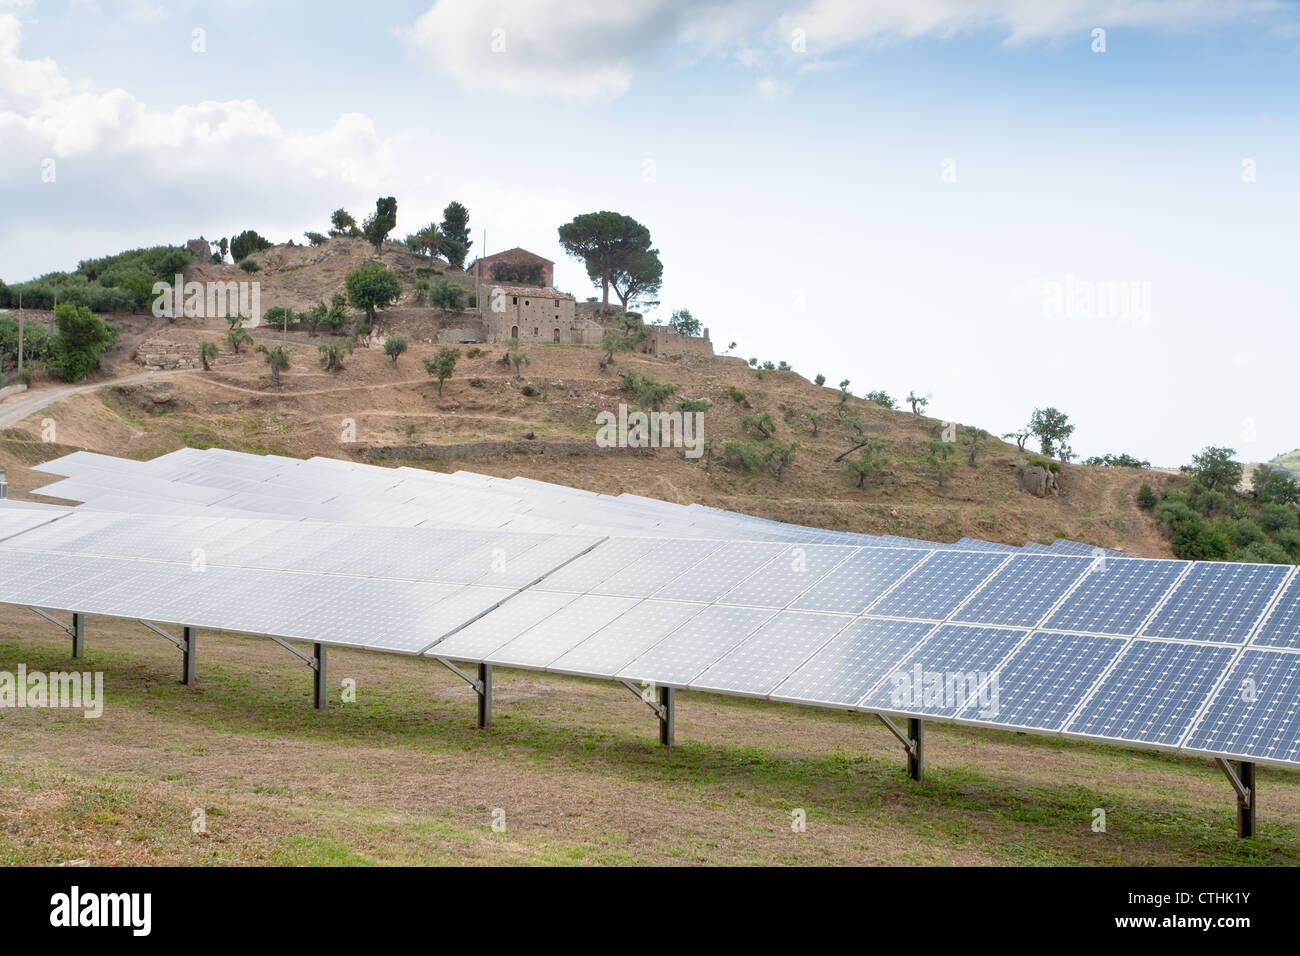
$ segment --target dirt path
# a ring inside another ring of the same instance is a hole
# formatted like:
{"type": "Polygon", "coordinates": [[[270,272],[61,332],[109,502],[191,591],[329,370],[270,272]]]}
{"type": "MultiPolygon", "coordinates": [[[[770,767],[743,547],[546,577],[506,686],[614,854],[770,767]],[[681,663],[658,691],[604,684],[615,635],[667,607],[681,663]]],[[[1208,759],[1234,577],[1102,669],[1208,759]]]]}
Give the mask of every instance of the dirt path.
{"type": "Polygon", "coordinates": [[[26,392],[0,404],[0,428],[11,426],[46,407],[64,398],[110,386],[127,384],[176,374],[190,370],[175,369],[149,372],[80,385],[72,385],[32,392],[26,392]]]}

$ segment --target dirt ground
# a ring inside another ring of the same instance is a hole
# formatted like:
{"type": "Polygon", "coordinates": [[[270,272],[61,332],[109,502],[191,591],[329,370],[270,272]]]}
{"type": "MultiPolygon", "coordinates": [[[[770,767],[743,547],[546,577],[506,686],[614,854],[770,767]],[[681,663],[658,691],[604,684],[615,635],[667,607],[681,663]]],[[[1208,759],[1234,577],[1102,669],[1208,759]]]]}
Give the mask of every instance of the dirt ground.
{"type": "MultiPolygon", "coordinates": [[[[0,708],[0,864],[994,864],[1013,865],[1300,864],[1300,774],[1260,767],[1259,833],[1253,841],[1236,839],[1234,794],[1211,761],[1018,734],[929,725],[924,781],[910,781],[900,745],[870,717],[708,695],[679,695],[676,748],[658,747],[653,713],[619,685],[504,670],[496,674],[496,726],[477,731],[471,689],[435,661],[333,649],[329,659],[330,707],[323,714],[310,707],[311,671],[270,639],[202,632],[197,686],[179,684],[180,655],[172,645],[136,623],[90,617],[83,670],[105,672],[103,717],[88,720],[78,711],[0,708]],[[356,702],[340,702],[343,681],[355,681],[356,702]],[[1093,831],[1096,808],[1105,809],[1106,832],[1093,831]]],[[[63,632],[22,608],[0,607],[0,670],[64,671],[74,667],[63,632]]]]}

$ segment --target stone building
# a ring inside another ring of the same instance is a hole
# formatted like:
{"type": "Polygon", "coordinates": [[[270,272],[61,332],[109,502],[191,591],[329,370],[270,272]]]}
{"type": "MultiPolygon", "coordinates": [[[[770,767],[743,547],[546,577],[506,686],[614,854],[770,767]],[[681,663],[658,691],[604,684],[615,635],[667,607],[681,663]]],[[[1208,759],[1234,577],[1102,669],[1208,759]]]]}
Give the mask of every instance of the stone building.
{"type": "Polygon", "coordinates": [[[569,344],[598,345],[603,334],[601,326],[589,319],[576,317],[574,297],[551,288],[480,282],[478,289],[478,310],[486,329],[488,343],[501,343],[513,338],[523,343],[543,342],[569,344]]]}
{"type": "Polygon", "coordinates": [[[554,262],[516,246],[515,248],[477,259],[465,270],[468,275],[487,282],[498,281],[517,282],[518,280],[496,274],[494,267],[536,267],[539,271],[539,278],[542,286],[551,288],[554,284],[554,262]]]}

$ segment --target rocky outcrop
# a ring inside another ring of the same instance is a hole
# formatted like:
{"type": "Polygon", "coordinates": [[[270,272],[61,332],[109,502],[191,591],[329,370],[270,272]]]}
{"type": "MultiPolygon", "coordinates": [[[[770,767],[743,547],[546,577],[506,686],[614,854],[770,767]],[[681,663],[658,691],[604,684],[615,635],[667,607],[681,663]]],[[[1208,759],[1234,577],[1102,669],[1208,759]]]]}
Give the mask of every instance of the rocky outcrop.
{"type": "Polygon", "coordinates": [[[1024,463],[1017,467],[1019,485],[1022,490],[1040,497],[1054,496],[1059,493],[1060,488],[1057,474],[1046,467],[1040,465],[1024,463]]]}

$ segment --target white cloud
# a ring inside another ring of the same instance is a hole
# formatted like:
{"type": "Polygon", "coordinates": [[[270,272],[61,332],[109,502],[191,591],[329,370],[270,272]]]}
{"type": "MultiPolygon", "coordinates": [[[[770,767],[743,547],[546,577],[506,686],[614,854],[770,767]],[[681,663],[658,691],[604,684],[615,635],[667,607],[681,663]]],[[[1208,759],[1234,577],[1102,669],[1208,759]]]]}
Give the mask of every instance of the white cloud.
{"type": "Polygon", "coordinates": [[[781,99],[789,95],[791,91],[788,84],[769,78],[762,78],[756,82],[755,87],[760,96],[769,100],[781,99]]]}
{"type": "Polygon", "coordinates": [[[670,48],[685,56],[725,55],[745,67],[766,67],[774,54],[795,62],[797,71],[817,68],[819,54],[895,40],[987,30],[1009,42],[1050,39],[1099,26],[1186,29],[1286,10],[1278,0],[913,0],[811,0],[792,12],[779,0],[620,0],[536,0],[526,5],[499,0],[437,0],[407,34],[414,51],[468,90],[490,90],[514,95],[593,99],[615,98],[628,90],[639,70],[662,58],[670,48]],[[791,49],[796,30],[806,38],[806,53],[791,49]]]}

